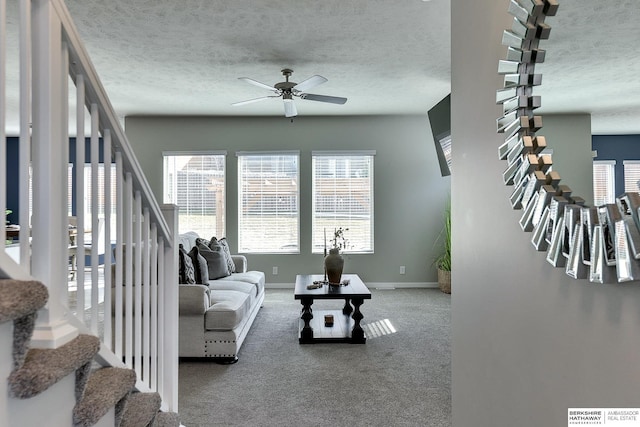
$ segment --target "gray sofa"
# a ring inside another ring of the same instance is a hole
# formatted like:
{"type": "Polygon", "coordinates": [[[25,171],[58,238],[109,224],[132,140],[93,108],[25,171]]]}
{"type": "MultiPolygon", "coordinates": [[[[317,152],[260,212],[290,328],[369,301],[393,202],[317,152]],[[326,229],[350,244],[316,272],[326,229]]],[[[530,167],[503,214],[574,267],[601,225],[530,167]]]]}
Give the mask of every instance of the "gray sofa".
{"type": "MultiPolygon", "coordinates": [[[[179,284],[179,357],[205,357],[212,358],[221,363],[233,363],[238,360],[238,352],[264,300],[265,274],[260,271],[247,271],[247,258],[241,255],[231,255],[236,271],[227,276],[207,281],[207,284],[179,284]]],[[[198,236],[194,231],[179,235],[179,242],[188,253],[196,244],[198,236]]]]}

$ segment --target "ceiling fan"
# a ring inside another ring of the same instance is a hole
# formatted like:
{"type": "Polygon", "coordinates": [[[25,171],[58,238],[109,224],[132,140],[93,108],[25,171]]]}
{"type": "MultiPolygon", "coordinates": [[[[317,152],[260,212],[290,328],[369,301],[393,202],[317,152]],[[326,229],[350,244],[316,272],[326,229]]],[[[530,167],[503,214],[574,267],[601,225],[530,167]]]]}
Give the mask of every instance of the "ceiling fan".
{"type": "Polygon", "coordinates": [[[239,102],[232,104],[234,106],[240,106],[272,98],[277,98],[282,97],[284,104],[285,117],[293,117],[297,115],[297,110],[293,101],[294,96],[302,99],[337,104],[346,104],[347,98],[305,93],[305,91],[326,82],[326,78],[319,75],[314,75],[299,83],[290,82],[289,78],[294,71],[291,69],[286,68],[281,71],[287,81],[276,83],[273,87],[247,77],[240,77],[239,79],[262,88],[273,91],[276,95],[271,95],[239,102]]]}

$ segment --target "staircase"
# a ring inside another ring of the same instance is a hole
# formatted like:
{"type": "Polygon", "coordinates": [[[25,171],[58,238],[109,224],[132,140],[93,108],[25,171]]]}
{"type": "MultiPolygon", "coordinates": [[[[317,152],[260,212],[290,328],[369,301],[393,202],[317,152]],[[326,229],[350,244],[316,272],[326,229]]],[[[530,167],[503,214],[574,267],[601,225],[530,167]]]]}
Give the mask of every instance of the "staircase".
{"type": "Polygon", "coordinates": [[[177,206],[159,204],[153,194],[63,0],[0,0],[0,213],[8,208],[18,213],[19,243],[6,246],[7,224],[0,220],[0,427],[133,426],[179,426],[177,390],[178,384],[177,206]],[[7,136],[17,140],[19,157],[11,160],[20,170],[13,175],[7,173],[7,136]],[[71,216],[77,229],[73,284],[69,281],[71,216]],[[7,123],[18,115],[19,134],[7,135],[7,123]],[[19,201],[7,206],[10,185],[15,185],[19,201]],[[20,108],[6,108],[17,99],[20,108]],[[76,134],[74,151],[70,131],[76,134]],[[87,258],[80,249],[85,242],[87,258]]]}
{"type": "Polygon", "coordinates": [[[81,334],[66,344],[54,349],[39,349],[29,348],[38,310],[45,306],[48,298],[47,288],[41,282],[4,279],[0,281],[0,322],[3,326],[0,333],[1,347],[12,349],[11,359],[12,367],[8,377],[7,390],[10,397],[9,406],[3,413],[2,425],[19,426],[60,425],[52,423],[51,417],[69,420],[68,426],[85,427],[100,425],[113,425],[121,427],[178,427],[180,423],[177,413],[160,411],[161,399],[158,393],[143,393],[135,391],[136,375],[135,370],[112,367],[95,367],[94,359],[100,348],[100,341],[96,336],[81,334]],[[69,411],[61,410],[54,414],[29,405],[28,412],[14,410],[11,399],[28,400],[47,392],[73,393],[75,404],[69,411]],[[56,384],[73,377],[73,389],[53,388],[56,384]],[[109,411],[113,411],[114,423],[107,417],[106,423],[99,424],[109,411]],[[12,322],[13,327],[11,332],[4,325],[12,322]]]}

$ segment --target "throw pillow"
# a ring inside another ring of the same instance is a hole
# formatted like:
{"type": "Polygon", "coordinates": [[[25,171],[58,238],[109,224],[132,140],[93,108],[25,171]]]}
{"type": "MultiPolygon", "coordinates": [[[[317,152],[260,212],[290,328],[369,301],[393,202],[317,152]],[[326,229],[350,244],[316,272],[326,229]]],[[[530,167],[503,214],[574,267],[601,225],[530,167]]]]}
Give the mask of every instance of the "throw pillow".
{"type": "Polygon", "coordinates": [[[225,258],[230,274],[236,272],[235,264],[232,258],[230,248],[228,242],[226,238],[216,239],[214,236],[211,240],[209,247],[211,247],[215,244],[221,247],[224,254],[225,258]]]}
{"type": "Polygon", "coordinates": [[[198,284],[203,284],[207,285],[209,280],[208,267],[206,259],[200,254],[197,246],[194,246],[188,253],[193,262],[195,273],[195,282],[198,284]]]}
{"type": "Polygon", "coordinates": [[[198,237],[195,241],[197,246],[198,243],[200,243],[206,246],[210,246],[210,240],[208,240],[203,238],[198,237]]]}
{"type": "Polygon", "coordinates": [[[224,255],[221,250],[217,251],[210,248],[201,244],[197,244],[198,249],[200,253],[205,259],[207,263],[209,278],[210,280],[214,280],[222,277],[226,277],[230,275],[228,268],[224,255]]]}
{"type": "Polygon", "coordinates": [[[192,260],[189,255],[184,248],[181,243],[179,246],[179,282],[182,284],[195,284],[195,273],[193,264],[192,260]]]}

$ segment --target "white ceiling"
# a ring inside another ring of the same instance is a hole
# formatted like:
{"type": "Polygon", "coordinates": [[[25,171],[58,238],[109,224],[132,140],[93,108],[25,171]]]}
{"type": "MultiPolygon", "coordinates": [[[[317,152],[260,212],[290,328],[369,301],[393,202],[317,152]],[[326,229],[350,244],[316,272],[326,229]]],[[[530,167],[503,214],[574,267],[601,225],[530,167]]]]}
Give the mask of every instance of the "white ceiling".
{"type": "Polygon", "coordinates": [[[537,92],[542,96],[542,112],[549,113],[567,112],[592,113],[592,134],[621,134],[640,133],[640,55],[638,51],[640,44],[640,2],[633,0],[602,1],[598,0],[560,0],[558,16],[546,18],[552,28],[549,40],[541,42],[541,46],[547,50],[546,62],[536,67],[536,71],[543,74],[543,84],[537,92]]]}
{"type": "Polygon", "coordinates": [[[399,2],[384,0],[180,0],[67,0],[66,3],[116,109],[122,114],[283,115],[283,101],[275,99],[234,108],[231,103],[269,95],[270,91],[242,82],[238,77],[249,77],[269,85],[283,81],[282,68],[294,69],[291,81],[299,82],[315,74],[323,75],[329,81],[308,92],[349,98],[345,106],[295,99],[299,115],[405,114],[410,113],[422,114],[450,92],[450,4],[448,0],[404,0],[399,2]]]}
{"type": "MultiPolygon", "coordinates": [[[[292,81],[299,82],[314,74],[325,76],[329,81],[309,92],[349,98],[345,106],[295,99],[299,115],[423,114],[450,92],[450,0],[234,0],[66,0],[67,5],[118,115],[258,115],[283,116],[282,101],[274,99],[239,107],[230,106],[235,102],[270,95],[269,91],[243,82],[237,77],[248,77],[270,85],[283,81],[280,69],[293,68],[292,81]]],[[[546,20],[552,26],[551,39],[541,44],[548,51],[546,63],[539,65],[536,71],[544,74],[543,85],[537,92],[542,95],[543,113],[580,112],[593,114],[593,133],[640,133],[640,55],[635,53],[640,43],[640,6],[637,0],[606,2],[599,0],[560,0],[559,15],[546,20]]],[[[490,0],[504,2],[506,16],[509,0],[490,0]]],[[[474,28],[469,28],[469,37],[473,37],[474,28]]]]}

